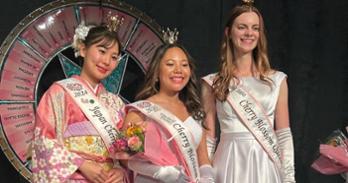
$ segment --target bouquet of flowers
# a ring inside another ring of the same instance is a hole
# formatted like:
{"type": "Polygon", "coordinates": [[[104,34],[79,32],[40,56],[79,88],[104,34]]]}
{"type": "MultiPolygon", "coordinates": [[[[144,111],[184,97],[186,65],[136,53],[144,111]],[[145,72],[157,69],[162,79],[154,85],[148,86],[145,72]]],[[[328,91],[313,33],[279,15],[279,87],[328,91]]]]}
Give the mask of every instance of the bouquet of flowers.
{"type": "Polygon", "coordinates": [[[325,143],[320,145],[319,149],[320,157],[315,160],[311,166],[313,168],[323,174],[329,175],[343,173],[348,172],[348,140],[347,138],[341,130],[336,130],[331,133],[331,135],[326,139],[325,143]]]}
{"type": "Polygon", "coordinates": [[[128,159],[129,157],[130,156],[135,154],[139,152],[144,152],[144,133],[145,131],[143,127],[139,125],[131,124],[125,130],[121,131],[118,133],[117,138],[113,143],[109,150],[117,159],[128,159]]]}

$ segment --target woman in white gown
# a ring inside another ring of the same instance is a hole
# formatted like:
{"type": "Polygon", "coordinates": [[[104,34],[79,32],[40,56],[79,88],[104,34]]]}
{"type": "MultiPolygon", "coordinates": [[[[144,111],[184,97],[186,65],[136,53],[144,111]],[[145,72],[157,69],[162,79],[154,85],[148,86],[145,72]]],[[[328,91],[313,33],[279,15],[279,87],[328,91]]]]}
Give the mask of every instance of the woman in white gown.
{"type": "Polygon", "coordinates": [[[213,166],[217,173],[216,183],[272,183],[295,182],[294,173],[294,160],[292,136],[289,123],[288,104],[288,90],[286,80],[286,75],[282,72],[273,70],[268,61],[263,19],[260,13],[250,1],[243,1],[242,5],[233,8],[225,27],[223,41],[221,48],[221,59],[219,72],[204,77],[202,92],[203,104],[206,114],[205,123],[208,129],[207,139],[210,154],[214,151],[215,136],[215,116],[217,115],[221,131],[219,144],[213,158],[213,166]]]}

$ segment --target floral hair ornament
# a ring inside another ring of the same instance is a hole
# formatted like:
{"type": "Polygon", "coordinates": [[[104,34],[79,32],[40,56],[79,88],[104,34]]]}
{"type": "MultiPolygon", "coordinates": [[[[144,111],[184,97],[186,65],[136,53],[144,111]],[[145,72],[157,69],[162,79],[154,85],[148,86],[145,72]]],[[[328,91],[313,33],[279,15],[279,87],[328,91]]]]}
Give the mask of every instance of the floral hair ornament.
{"type": "Polygon", "coordinates": [[[168,27],[166,31],[164,30],[162,30],[163,36],[164,41],[169,44],[173,44],[177,42],[179,33],[175,27],[173,31],[171,31],[168,27]]]}
{"type": "Polygon", "coordinates": [[[242,5],[243,5],[247,6],[252,7],[254,3],[254,0],[242,0],[242,5]]]}
{"type": "MultiPolygon", "coordinates": [[[[108,31],[117,33],[120,29],[121,25],[123,24],[124,18],[125,17],[121,17],[116,14],[114,15],[111,14],[113,13],[109,12],[107,16],[107,19],[106,26],[108,30],[108,31]]],[[[123,56],[119,55],[118,60],[119,61],[123,58],[121,57],[123,56]]]]}
{"type": "Polygon", "coordinates": [[[123,17],[119,17],[116,13],[116,15],[112,15],[111,12],[109,12],[107,18],[107,22],[106,26],[110,32],[118,32],[120,28],[120,27],[123,23],[124,19],[123,17]]]}
{"type": "Polygon", "coordinates": [[[76,58],[77,57],[80,56],[79,49],[80,44],[84,41],[88,34],[89,30],[93,27],[94,27],[93,25],[87,26],[86,26],[84,21],[81,21],[81,22],[75,30],[75,34],[74,34],[72,46],[74,50],[74,54],[76,58]]]}

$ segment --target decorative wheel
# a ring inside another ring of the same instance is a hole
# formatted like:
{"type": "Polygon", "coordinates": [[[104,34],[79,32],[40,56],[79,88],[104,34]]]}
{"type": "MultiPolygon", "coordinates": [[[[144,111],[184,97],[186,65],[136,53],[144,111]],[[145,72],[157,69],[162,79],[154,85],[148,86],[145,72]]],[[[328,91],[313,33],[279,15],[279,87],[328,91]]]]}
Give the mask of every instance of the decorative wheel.
{"type": "Polygon", "coordinates": [[[60,80],[75,74],[79,74],[82,64],[74,56],[71,44],[75,29],[80,22],[85,21],[87,25],[92,23],[97,25],[105,21],[106,15],[110,12],[124,18],[124,22],[118,33],[123,47],[121,62],[115,71],[107,78],[103,82],[108,90],[121,96],[127,102],[132,102],[137,88],[142,81],[149,64],[150,59],[157,47],[163,44],[160,34],[160,26],[140,11],[122,2],[108,0],[104,1],[90,0],[79,1],[74,0],[52,2],[36,10],[23,19],[12,31],[7,37],[0,48],[0,120],[0,144],[4,153],[17,170],[28,180],[31,176],[29,146],[32,139],[36,107],[42,95],[54,81],[60,80]]]}

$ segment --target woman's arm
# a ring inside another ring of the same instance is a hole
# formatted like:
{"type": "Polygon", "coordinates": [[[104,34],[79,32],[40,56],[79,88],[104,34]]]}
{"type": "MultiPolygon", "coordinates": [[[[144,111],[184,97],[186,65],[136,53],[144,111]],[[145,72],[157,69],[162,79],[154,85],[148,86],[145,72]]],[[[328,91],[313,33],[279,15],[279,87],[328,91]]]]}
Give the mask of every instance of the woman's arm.
{"type": "Polygon", "coordinates": [[[210,86],[205,82],[203,82],[202,87],[202,102],[203,108],[206,114],[206,117],[204,121],[204,124],[207,129],[206,131],[208,137],[215,138],[215,124],[216,114],[215,97],[212,90],[211,86],[210,86]]]}
{"type": "Polygon", "coordinates": [[[63,129],[68,120],[68,114],[66,106],[66,97],[62,88],[56,85],[52,85],[48,91],[44,94],[39,103],[36,116],[34,138],[32,144],[32,171],[33,173],[32,182],[50,182],[56,180],[63,182],[67,180],[84,162],[84,159],[77,154],[70,151],[63,145],[62,138],[63,129]]]}
{"type": "Polygon", "coordinates": [[[199,145],[197,149],[198,161],[198,162],[200,166],[203,165],[208,164],[210,165],[211,163],[209,159],[208,154],[206,140],[206,133],[204,130],[203,133],[202,138],[199,145]]]}
{"type": "Polygon", "coordinates": [[[203,122],[204,126],[202,138],[197,150],[198,159],[200,167],[200,178],[198,182],[203,183],[215,183],[215,174],[210,161],[215,151],[216,142],[215,133],[215,121],[216,113],[215,102],[215,98],[213,94],[212,89],[206,82],[203,82],[202,87],[202,93],[201,95],[203,108],[206,114],[206,117],[203,122]]]}
{"type": "Polygon", "coordinates": [[[276,135],[278,139],[279,148],[282,154],[282,175],[284,183],[292,183],[296,182],[295,179],[294,155],[294,149],[292,135],[290,128],[289,120],[288,101],[288,88],[287,83],[285,78],[281,83],[280,88],[278,99],[275,112],[275,123],[276,135]]]}
{"type": "Polygon", "coordinates": [[[129,111],[126,115],[124,121],[125,124],[123,125],[123,129],[128,129],[126,128],[133,124],[134,125],[146,125],[145,122],[145,116],[141,113],[139,111],[133,110],[131,111],[129,111]]]}
{"type": "Polygon", "coordinates": [[[216,112],[215,97],[213,93],[212,88],[205,82],[203,82],[202,87],[202,102],[203,108],[206,114],[206,117],[204,121],[204,126],[206,127],[204,135],[205,147],[207,150],[208,158],[211,160],[214,153],[215,152],[216,142],[215,126],[216,120],[216,112]]]}
{"type": "Polygon", "coordinates": [[[213,168],[212,168],[210,160],[208,156],[207,146],[206,139],[206,133],[204,130],[201,141],[197,149],[197,152],[199,164],[200,168],[199,167],[200,174],[199,183],[214,183],[215,181],[215,174],[213,168]]]}
{"type": "Polygon", "coordinates": [[[278,130],[289,127],[289,118],[288,99],[288,88],[287,83],[285,78],[281,83],[280,88],[278,99],[275,110],[275,129],[278,130]]]}

